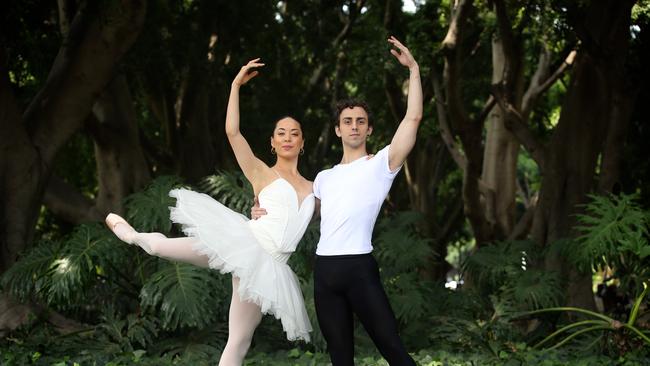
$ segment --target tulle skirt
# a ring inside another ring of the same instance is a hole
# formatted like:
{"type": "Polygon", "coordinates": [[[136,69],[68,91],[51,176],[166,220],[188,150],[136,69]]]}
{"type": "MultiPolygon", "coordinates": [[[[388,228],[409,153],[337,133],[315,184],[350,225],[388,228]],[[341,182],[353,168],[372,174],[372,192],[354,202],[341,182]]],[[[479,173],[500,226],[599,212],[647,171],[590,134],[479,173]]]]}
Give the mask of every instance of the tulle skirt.
{"type": "Polygon", "coordinates": [[[242,301],[252,302],[260,306],[262,313],[272,314],[280,320],[289,340],[310,340],[309,333],[312,329],[305,308],[299,282],[296,276],[287,264],[275,259],[259,244],[248,223],[248,218],[226,207],[208,195],[184,189],[171,190],[169,195],[177,199],[175,207],[170,207],[171,212],[170,217],[171,221],[181,224],[185,235],[198,239],[193,248],[197,253],[208,256],[210,267],[224,273],[230,273],[240,279],[238,293],[242,301]]]}

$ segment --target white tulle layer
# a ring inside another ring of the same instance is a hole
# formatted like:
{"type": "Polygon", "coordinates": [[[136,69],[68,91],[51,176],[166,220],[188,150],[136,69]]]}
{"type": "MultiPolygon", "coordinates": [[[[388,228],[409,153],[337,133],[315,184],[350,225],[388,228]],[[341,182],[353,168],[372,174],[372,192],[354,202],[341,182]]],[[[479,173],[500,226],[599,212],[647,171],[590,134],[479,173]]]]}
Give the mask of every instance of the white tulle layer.
{"type": "Polygon", "coordinates": [[[289,340],[310,340],[309,333],[312,329],[305,307],[298,279],[288,265],[276,260],[261,247],[248,224],[248,218],[233,211],[207,195],[184,189],[171,190],[169,195],[177,199],[176,207],[170,207],[170,218],[173,222],[181,224],[185,235],[199,239],[193,248],[196,252],[208,256],[210,267],[224,273],[231,273],[240,279],[238,292],[241,299],[259,305],[263,313],[271,314],[280,320],[289,340]]]}

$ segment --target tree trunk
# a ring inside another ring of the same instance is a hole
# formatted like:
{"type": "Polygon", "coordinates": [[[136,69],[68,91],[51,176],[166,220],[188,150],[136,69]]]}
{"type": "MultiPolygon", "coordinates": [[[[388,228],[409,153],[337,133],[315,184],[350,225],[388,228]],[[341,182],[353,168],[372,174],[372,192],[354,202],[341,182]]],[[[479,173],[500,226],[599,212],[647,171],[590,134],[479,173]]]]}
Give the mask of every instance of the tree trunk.
{"type": "Polygon", "coordinates": [[[7,73],[1,73],[0,78],[0,273],[4,273],[14,262],[19,252],[25,247],[25,243],[30,241],[40,202],[36,197],[36,192],[40,193],[44,183],[35,178],[41,177],[46,168],[39,158],[38,152],[21,123],[21,115],[16,101],[13,95],[7,73]]]}
{"type": "Polygon", "coordinates": [[[97,166],[98,184],[98,193],[96,201],[97,210],[103,214],[109,211],[123,212],[122,202],[125,197],[141,188],[148,183],[151,177],[140,142],[136,117],[130,91],[125,76],[120,72],[110,83],[98,99],[93,108],[93,112],[97,123],[90,123],[89,127],[95,142],[95,158],[97,166]]]}
{"type": "MultiPolygon", "coordinates": [[[[612,115],[617,109],[615,96],[617,92],[618,80],[625,80],[624,64],[628,46],[632,0],[622,1],[611,0],[590,3],[583,9],[577,9],[575,28],[584,45],[579,53],[568,93],[563,104],[559,122],[548,149],[548,159],[542,183],[538,208],[533,222],[533,236],[540,245],[548,245],[560,239],[573,237],[575,233],[572,229],[576,222],[574,215],[580,211],[579,205],[586,202],[588,194],[597,189],[596,171],[598,159],[602,153],[607,131],[616,130],[621,118],[612,115]]],[[[595,309],[591,287],[591,274],[579,273],[561,258],[556,256],[548,259],[546,265],[548,269],[557,271],[569,280],[568,305],[595,309]]]]}
{"type": "Polygon", "coordinates": [[[2,106],[0,144],[1,153],[0,160],[0,249],[2,255],[0,262],[0,274],[13,264],[19,253],[31,243],[35,225],[45,188],[50,177],[52,163],[57,152],[83,124],[89,114],[97,96],[112,78],[114,66],[135,40],[144,19],[145,1],[133,1],[113,5],[92,2],[78,11],[62,46],[54,62],[49,76],[44,86],[32,101],[22,117],[12,94],[11,85],[5,72],[0,77],[0,102],[2,106]]]}
{"type": "Polygon", "coordinates": [[[194,66],[190,72],[187,81],[188,85],[182,99],[182,107],[180,113],[180,143],[179,147],[180,153],[180,175],[190,182],[195,182],[213,172],[216,166],[216,153],[213,129],[217,127],[212,125],[209,116],[209,95],[207,90],[205,76],[201,66],[194,66]]]}
{"type": "MultiPolygon", "coordinates": [[[[488,222],[493,229],[496,238],[503,239],[509,236],[514,228],[515,222],[516,183],[517,161],[520,144],[513,134],[505,126],[506,115],[499,105],[495,105],[487,117],[487,130],[483,162],[482,179],[488,193],[485,198],[485,213],[488,222]]],[[[492,64],[493,68],[492,83],[497,84],[503,82],[504,69],[506,60],[500,38],[494,37],[492,43],[492,64]]]]}

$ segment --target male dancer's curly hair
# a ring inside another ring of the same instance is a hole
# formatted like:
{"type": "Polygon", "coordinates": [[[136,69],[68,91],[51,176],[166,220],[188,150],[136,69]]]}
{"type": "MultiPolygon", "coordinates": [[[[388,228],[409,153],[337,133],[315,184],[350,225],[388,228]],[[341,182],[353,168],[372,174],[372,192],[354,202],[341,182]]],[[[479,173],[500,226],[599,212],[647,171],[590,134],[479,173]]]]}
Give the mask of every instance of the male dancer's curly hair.
{"type": "Polygon", "coordinates": [[[333,121],[334,126],[338,126],[340,122],[340,116],[343,110],[347,108],[351,109],[355,107],[360,107],[364,109],[368,116],[368,126],[372,127],[373,123],[373,117],[370,110],[368,104],[364,101],[356,99],[345,99],[337,102],[333,109],[333,121]]]}

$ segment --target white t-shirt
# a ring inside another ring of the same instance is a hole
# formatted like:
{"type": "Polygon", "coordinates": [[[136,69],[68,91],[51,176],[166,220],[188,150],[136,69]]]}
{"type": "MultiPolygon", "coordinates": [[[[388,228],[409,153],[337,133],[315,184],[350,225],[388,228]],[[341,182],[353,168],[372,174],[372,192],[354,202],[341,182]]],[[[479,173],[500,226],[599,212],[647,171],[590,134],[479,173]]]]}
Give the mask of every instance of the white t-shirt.
{"type": "Polygon", "coordinates": [[[372,233],[376,218],[394,180],[401,167],[391,172],[389,166],[388,158],[389,144],[370,159],[365,156],[346,164],[339,164],[330,169],[322,170],[316,177],[313,185],[314,195],[321,200],[321,209],[320,239],[317,248],[316,254],[324,256],[339,255],[362,254],[370,253],[373,248],[371,242],[372,233]]]}

